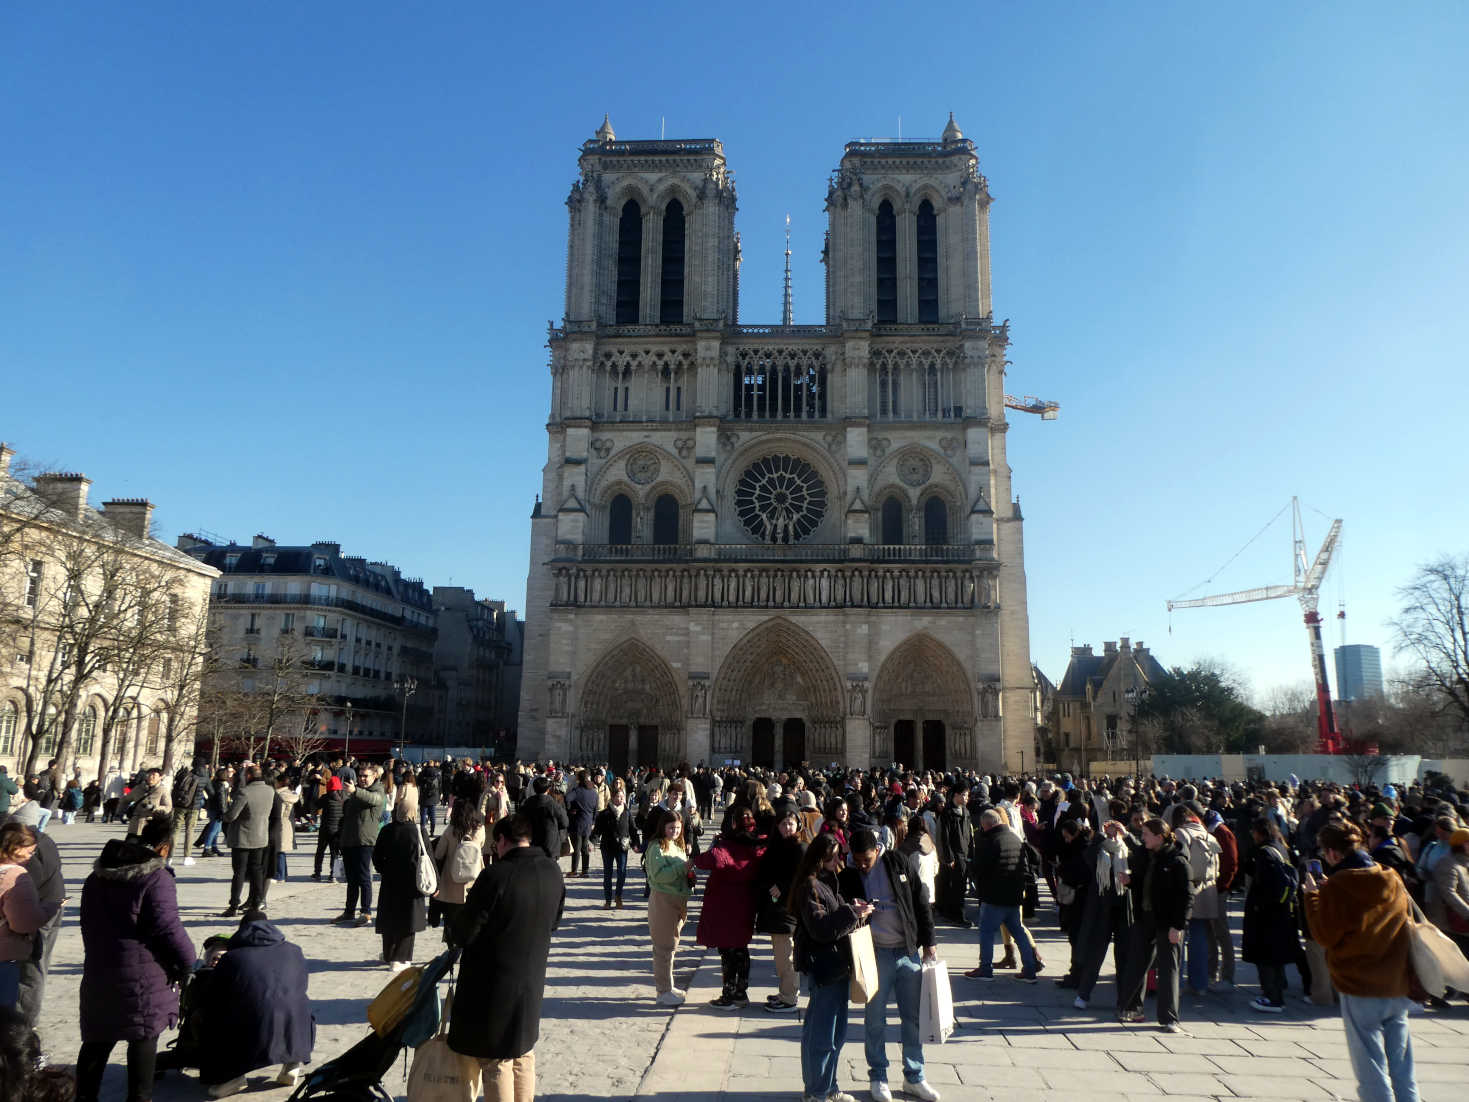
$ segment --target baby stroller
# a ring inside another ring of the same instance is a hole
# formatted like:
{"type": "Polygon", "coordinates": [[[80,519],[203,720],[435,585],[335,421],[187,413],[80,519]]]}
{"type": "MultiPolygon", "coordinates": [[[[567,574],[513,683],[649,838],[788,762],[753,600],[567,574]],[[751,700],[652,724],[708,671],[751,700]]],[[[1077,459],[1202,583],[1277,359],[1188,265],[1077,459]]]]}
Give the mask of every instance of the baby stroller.
{"type": "Polygon", "coordinates": [[[423,966],[416,995],[409,1009],[395,1025],[383,1034],[373,1031],[341,1055],[311,1070],[290,1097],[291,1102],[393,1102],[393,1094],[382,1087],[381,1080],[405,1048],[416,1047],[434,1036],[440,1025],[439,981],[457,961],[460,950],[452,947],[423,966]]]}

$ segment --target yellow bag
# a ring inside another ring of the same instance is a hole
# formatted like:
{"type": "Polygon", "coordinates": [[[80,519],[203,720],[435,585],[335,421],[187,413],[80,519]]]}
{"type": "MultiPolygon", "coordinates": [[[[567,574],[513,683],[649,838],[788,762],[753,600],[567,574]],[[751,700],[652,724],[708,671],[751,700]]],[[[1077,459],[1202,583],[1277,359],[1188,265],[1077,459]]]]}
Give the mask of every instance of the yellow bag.
{"type": "Polygon", "coordinates": [[[368,1009],[368,1021],[377,1035],[384,1036],[400,1024],[415,1002],[418,992],[423,969],[417,965],[403,970],[393,977],[374,999],[368,1009]]]}

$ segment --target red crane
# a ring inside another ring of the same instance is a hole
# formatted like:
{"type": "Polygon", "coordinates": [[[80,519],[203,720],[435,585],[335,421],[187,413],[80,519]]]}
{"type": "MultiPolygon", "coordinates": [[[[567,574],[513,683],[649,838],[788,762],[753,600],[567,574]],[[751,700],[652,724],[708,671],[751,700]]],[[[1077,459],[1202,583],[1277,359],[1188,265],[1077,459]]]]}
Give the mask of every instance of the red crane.
{"type": "Polygon", "coordinates": [[[1336,726],[1326,668],[1318,603],[1319,587],[1339,542],[1342,520],[1334,519],[1314,560],[1308,562],[1300,506],[1297,498],[1292,498],[1294,584],[1269,586],[1200,598],[1166,602],[1169,610],[1237,604],[1294,596],[1300,601],[1310,643],[1318,707],[1318,752],[1328,754],[1342,753],[1343,738],[1336,726]]]}

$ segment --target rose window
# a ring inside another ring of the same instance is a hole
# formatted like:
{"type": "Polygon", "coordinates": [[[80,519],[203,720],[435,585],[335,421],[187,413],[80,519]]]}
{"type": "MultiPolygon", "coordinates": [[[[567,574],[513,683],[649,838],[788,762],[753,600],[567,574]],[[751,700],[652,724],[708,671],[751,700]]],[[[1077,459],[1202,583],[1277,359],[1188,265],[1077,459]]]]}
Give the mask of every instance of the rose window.
{"type": "Polygon", "coordinates": [[[793,543],[806,539],[819,525],[827,510],[827,490],[816,471],[806,461],[787,455],[775,455],[761,458],[750,465],[739,478],[735,494],[735,509],[741,523],[747,532],[758,541],[768,543],[793,543]]]}

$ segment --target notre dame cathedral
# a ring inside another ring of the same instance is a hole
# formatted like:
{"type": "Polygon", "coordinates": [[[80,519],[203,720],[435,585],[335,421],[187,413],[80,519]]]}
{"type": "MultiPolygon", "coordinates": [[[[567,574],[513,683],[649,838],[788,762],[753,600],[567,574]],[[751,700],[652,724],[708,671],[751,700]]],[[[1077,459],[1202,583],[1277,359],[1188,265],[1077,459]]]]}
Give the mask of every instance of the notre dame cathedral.
{"type": "Polygon", "coordinates": [[[1005,326],[992,320],[987,187],[975,149],[951,118],[938,141],[849,142],[827,189],[826,324],[740,324],[736,189],[719,140],[618,140],[607,120],[583,146],[570,196],[565,318],[549,335],[552,388],[543,489],[532,523],[518,754],[523,758],[629,763],[902,764],[916,768],[1021,768],[1034,738],[1022,521],[1006,460],[1005,326]]]}

